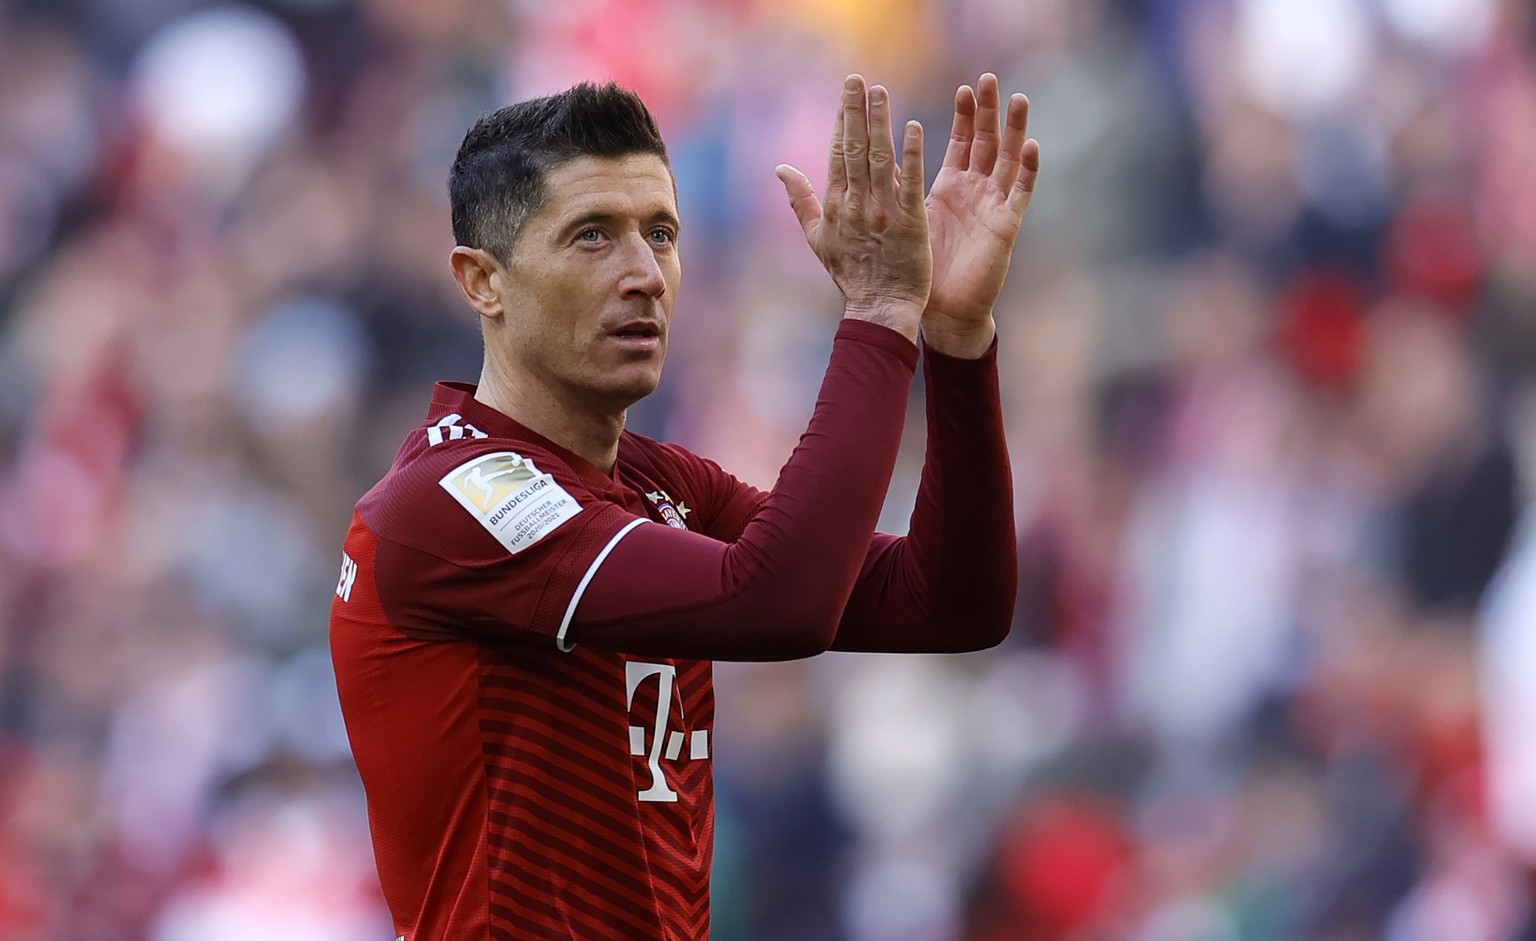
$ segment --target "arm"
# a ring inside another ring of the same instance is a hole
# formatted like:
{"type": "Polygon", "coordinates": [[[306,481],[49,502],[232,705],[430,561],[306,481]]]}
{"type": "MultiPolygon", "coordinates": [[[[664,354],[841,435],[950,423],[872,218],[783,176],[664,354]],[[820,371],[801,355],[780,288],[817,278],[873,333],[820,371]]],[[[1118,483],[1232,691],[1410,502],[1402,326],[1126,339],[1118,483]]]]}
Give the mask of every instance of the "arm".
{"type": "MultiPolygon", "coordinates": [[[[871,652],[955,652],[994,646],[1008,633],[1017,584],[1016,537],[1012,512],[1011,478],[998,393],[996,346],[976,361],[941,354],[929,347],[925,351],[928,448],[915,508],[905,538],[876,532],[871,540],[831,648],[871,652]]],[[[726,515],[716,518],[715,537],[734,541],[768,496],[711,465],[726,515]]]]}
{"type": "Polygon", "coordinates": [[[818,653],[829,645],[860,570],[894,465],[916,353],[913,344],[928,291],[931,263],[922,193],[921,129],[913,122],[905,128],[902,168],[896,169],[887,95],[878,85],[866,92],[857,75],[847,82],[834,136],[825,207],[798,170],[778,168],[810,245],[844,293],[847,321],[843,325],[811,424],[773,489],[734,542],[725,543],[659,526],[640,526],[626,533],[596,564],[576,606],[570,639],[595,646],[652,656],[727,659],[785,659],[818,653]]]}
{"type": "MultiPolygon", "coordinates": [[[[907,537],[874,533],[831,648],[870,652],[956,652],[994,646],[1009,630],[1017,579],[1016,549],[1009,464],[998,397],[996,347],[974,361],[945,356],[928,347],[924,350],[928,433],[927,456],[907,537]]],[[[768,496],[707,462],[701,461],[715,481],[723,515],[717,515],[711,536],[734,541],[768,496]]]]}
{"type": "Polygon", "coordinates": [[[952,653],[999,644],[1010,628],[1017,585],[1017,551],[1012,510],[1011,476],[1000,408],[993,309],[1005,279],[1022,220],[1034,190],[1040,164],[1038,143],[1026,137],[1028,101],[1021,94],[1010,97],[1003,132],[999,135],[1000,99],[996,77],[987,73],[978,83],[977,95],[968,86],[957,90],[953,129],[945,160],[927,200],[934,259],[934,280],[925,317],[928,446],[917,501],[906,539],[877,535],[833,646],[840,650],[952,653]]]}
{"type": "Polygon", "coordinates": [[[843,324],[811,423],[773,488],[735,542],[725,543],[667,526],[641,525],[625,536],[598,569],[579,604],[570,636],[581,643],[649,656],[749,660],[792,659],[827,649],[861,566],[896,459],[906,396],[916,363],[916,348],[893,332],[865,324],[843,324]]]}
{"type": "Polygon", "coordinates": [[[1017,584],[1017,553],[1012,504],[1012,482],[999,402],[995,345],[978,360],[964,360],[925,351],[928,439],[923,473],[907,537],[876,535],[833,644],[833,649],[872,652],[958,652],[995,646],[1010,629],[1017,584]]]}

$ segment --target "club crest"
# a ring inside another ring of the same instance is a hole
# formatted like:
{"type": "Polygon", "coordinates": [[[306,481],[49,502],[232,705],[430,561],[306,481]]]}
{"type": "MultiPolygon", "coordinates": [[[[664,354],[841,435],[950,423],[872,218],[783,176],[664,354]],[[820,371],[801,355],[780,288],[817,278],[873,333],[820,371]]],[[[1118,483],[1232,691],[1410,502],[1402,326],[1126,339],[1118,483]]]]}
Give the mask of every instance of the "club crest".
{"type": "Polygon", "coordinates": [[[652,492],[646,493],[646,497],[653,503],[658,513],[666,524],[674,528],[687,529],[685,519],[692,511],[681,502],[674,500],[664,489],[652,492]]]}

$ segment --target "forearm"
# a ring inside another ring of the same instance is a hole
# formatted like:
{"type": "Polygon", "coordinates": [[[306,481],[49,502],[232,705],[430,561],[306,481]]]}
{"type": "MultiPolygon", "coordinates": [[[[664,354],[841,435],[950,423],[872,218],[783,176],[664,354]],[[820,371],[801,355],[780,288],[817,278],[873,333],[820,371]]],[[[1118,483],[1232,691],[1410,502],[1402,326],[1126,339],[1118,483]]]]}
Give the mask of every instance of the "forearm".
{"type": "Polygon", "coordinates": [[[1000,642],[1010,627],[1017,584],[1017,553],[1012,508],[1012,485],[998,389],[995,344],[975,362],[935,354],[930,344],[926,357],[928,441],[922,480],[907,537],[875,539],[833,645],[838,650],[945,652],[984,648],[1000,642]]]}
{"type": "Polygon", "coordinates": [[[774,488],[733,544],[659,526],[640,526],[624,538],[597,571],[576,612],[571,637],[576,642],[647,656],[753,660],[790,659],[827,649],[862,566],[894,465],[917,351],[896,333],[863,324],[842,326],[812,420],[774,488]]]}

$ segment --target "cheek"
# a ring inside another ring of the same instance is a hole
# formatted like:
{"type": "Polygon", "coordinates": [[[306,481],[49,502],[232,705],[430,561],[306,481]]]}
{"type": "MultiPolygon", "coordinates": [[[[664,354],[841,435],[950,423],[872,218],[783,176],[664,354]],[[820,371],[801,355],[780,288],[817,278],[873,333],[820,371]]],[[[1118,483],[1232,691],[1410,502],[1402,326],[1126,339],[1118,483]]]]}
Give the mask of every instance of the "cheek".
{"type": "Polygon", "coordinates": [[[519,320],[519,335],[529,347],[541,349],[556,355],[581,341],[586,324],[585,301],[578,287],[559,277],[550,277],[541,281],[529,283],[517,304],[524,314],[519,320]]]}

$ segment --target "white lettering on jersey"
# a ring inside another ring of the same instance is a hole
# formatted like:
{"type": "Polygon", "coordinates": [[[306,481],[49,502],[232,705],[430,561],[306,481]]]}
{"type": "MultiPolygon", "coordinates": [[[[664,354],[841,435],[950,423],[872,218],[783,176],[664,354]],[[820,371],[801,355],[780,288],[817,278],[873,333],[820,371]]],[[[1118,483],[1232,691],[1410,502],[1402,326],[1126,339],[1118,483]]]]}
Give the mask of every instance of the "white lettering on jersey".
{"type": "Polygon", "coordinates": [[[504,451],[479,456],[455,468],[439,480],[440,485],[513,555],[534,544],[581,511],[578,502],[548,474],[540,471],[531,461],[514,452],[504,451]]]}
{"type": "Polygon", "coordinates": [[[336,589],[336,594],[344,602],[349,602],[353,586],[358,574],[358,564],[348,556],[346,552],[343,552],[341,574],[336,589]]]}
{"type": "Polygon", "coordinates": [[[470,423],[459,424],[462,420],[462,416],[455,412],[442,418],[434,425],[427,428],[426,432],[430,445],[434,446],[442,444],[446,440],[461,440],[467,435],[471,438],[483,439],[489,436],[470,423]]]}
{"type": "MultiPolygon", "coordinates": [[[[633,708],[636,691],[641,683],[653,676],[658,678],[657,707],[648,748],[644,726],[629,726],[629,743],[631,756],[647,756],[652,779],[650,787],[638,793],[638,800],[653,802],[677,802],[679,796],[667,783],[660,761],[663,756],[670,761],[679,760],[686,737],[682,730],[669,730],[668,725],[676,678],[676,669],[673,665],[628,661],[626,665],[627,703],[633,708]]],[[[697,730],[686,736],[690,759],[708,759],[708,730],[697,730]]]]}

